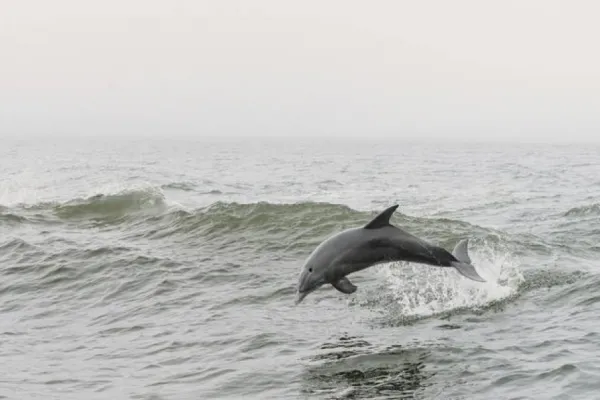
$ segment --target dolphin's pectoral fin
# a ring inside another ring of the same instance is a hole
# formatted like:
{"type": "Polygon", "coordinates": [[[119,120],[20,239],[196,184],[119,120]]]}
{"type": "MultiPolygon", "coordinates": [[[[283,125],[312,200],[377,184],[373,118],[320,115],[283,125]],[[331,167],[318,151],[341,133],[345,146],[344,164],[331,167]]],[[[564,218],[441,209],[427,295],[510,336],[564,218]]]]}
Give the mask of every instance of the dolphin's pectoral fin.
{"type": "Polygon", "coordinates": [[[348,294],[354,293],[357,289],[357,288],[358,287],[351,283],[347,277],[343,277],[336,282],[332,283],[332,286],[339,291],[343,293],[348,294]]]}

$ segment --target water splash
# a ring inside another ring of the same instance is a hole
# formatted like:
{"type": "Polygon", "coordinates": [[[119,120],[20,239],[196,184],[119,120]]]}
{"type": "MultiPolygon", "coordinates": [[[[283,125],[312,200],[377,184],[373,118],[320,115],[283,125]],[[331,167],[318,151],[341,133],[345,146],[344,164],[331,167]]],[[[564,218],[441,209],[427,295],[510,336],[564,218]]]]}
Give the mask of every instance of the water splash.
{"type": "Polygon", "coordinates": [[[479,273],[487,282],[483,283],[471,281],[458,274],[454,269],[446,268],[434,268],[416,264],[394,263],[382,266],[379,270],[384,276],[393,301],[401,308],[397,311],[406,317],[421,318],[447,312],[456,309],[468,308],[473,309],[481,308],[494,302],[502,301],[516,294],[524,278],[520,268],[520,262],[510,251],[498,244],[491,244],[485,240],[477,242],[473,240],[470,247],[470,256],[479,273]]]}

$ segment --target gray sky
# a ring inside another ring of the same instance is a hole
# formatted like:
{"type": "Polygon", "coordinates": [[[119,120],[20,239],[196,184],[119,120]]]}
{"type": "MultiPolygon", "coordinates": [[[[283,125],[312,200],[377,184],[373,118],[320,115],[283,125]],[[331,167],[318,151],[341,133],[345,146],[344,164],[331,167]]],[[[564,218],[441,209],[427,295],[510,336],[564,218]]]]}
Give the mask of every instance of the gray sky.
{"type": "Polygon", "coordinates": [[[418,137],[448,135],[459,137],[569,139],[600,137],[600,52],[598,47],[600,3],[592,0],[412,1],[305,0],[301,1],[265,0],[158,1],[106,0],[93,2],[77,0],[1,0],[0,5],[0,134],[113,133],[178,133],[196,135],[309,135],[418,137]]]}

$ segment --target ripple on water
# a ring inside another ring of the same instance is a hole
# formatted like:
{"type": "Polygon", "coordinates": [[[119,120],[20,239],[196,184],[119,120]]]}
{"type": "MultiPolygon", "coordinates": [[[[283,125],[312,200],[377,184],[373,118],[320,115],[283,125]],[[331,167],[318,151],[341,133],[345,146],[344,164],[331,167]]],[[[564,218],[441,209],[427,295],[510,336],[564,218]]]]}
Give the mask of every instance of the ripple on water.
{"type": "Polygon", "coordinates": [[[426,347],[394,346],[381,349],[358,337],[342,337],[335,341],[323,344],[322,349],[327,350],[312,357],[312,361],[318,363],[308,367],[303,375],[302,393],[320,398],[413,398],[428,386],[432,384],[430,380],[436,374],[428,368],[432,351],[426,347]]]}

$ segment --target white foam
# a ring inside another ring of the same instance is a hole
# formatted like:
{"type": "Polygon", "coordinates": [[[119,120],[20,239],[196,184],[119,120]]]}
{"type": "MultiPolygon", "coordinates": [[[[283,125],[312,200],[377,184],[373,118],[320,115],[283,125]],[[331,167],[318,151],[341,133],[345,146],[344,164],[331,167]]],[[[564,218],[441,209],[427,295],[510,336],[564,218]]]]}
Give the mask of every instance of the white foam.
{"type": "Polygon", "coordinates": [[[0,184],[0,205],[10,207],[20,204],[26,204],[30,203],[34,204],[38,202],[46,200],[47,196],[45,196],[42,190],[33,186],[24,184],[20,181],[9,177],[3,178],[0,184]]]}
{"type": "Polygon", "coordinates": [[[483,241],[478,242],[470,241],[469,251],[472,261],[480,275],[487,281],[483,283],[472,281],[462,276],[452,268],[441,268],[431,267],[419,264],[395,263],[383,265],[379,270],[384,276],[394,299],[401,307],[401,313],[407,316],[422,317],[449,311],[458,308],[477,308],[493,302],[508,298],[516,293],[519,285],[524,279],[519,267],[521,262],[506,249],[483,241]]]}

